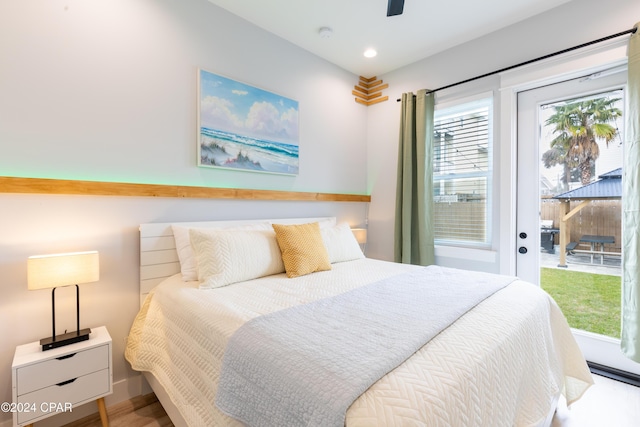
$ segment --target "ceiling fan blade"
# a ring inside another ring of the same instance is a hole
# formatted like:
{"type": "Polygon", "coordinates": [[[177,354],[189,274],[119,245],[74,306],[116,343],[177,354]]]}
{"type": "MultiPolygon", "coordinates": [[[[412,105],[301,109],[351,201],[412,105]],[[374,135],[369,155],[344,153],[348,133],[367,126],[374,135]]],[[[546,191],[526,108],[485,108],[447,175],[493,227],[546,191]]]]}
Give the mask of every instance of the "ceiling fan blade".
{"type": "Polygon", "coordinates": [[[403,14],[404,0],[388,0],[388,3],[387,16],[392,16],[399,15],[403,14]]]}

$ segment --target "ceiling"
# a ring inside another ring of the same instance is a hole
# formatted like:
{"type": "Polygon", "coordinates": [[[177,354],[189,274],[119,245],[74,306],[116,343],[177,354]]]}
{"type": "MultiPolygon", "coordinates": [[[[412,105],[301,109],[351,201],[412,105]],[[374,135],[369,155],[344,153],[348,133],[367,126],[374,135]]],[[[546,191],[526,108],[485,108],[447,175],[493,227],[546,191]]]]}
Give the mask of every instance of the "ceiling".
{"type": "Polygon", "coordinates": [[[208,0],[212,3],[357,75],[368,77],[380,75],[515,23],[563,4],[571,0],[438,0],[434,1],[418,0],[405,0],[404,14],[387,18],[387,0],[208,0]],[[365,58],[362,53],[368,48],[375,48],[379,54],[373,58],[365,58]],[[319,31],[323,26],[333,29],[329,38],[320,37],[319,31]]]}

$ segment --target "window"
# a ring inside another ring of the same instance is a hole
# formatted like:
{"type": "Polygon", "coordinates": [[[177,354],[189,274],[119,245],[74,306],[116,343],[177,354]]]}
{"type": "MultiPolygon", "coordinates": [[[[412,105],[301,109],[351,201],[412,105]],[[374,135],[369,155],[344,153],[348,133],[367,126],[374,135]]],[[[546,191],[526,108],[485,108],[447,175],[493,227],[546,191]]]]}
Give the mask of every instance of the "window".
{"type": "Polygon", "coordinates": [[[492,159],[492,101],[490,97],[480,100],[457,105],[453,107],[436,110],[434,118],[433,174],[435,222],[435,239],[437,244],[444,244],[474,246],[488,246],[491,242],[490,226],[492,159]]]}

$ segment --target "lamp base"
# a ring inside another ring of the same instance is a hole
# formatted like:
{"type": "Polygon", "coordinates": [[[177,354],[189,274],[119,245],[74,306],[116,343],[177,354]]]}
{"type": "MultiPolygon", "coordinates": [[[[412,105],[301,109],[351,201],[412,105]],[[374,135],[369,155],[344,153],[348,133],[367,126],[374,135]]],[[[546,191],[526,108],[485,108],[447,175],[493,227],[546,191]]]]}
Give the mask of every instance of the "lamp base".
{"type": "Polygon", "coordinates": [[[44,351],[60,347],[79,342],[84,341],[89,339],[89,335],[91,331],[90,327],[79,331],[72,332],[41,339],[40,344],[42,347],[42,351],[44,351]]]}

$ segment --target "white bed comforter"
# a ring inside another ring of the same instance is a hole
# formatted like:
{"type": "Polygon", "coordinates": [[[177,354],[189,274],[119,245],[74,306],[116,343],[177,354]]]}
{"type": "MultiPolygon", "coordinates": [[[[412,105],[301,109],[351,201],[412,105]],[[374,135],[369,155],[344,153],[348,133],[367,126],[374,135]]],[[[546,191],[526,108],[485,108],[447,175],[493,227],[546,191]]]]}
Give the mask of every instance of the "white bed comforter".
{"type": "MultiPolygon", "coordinates": [[[[548,295],[533,285],[516,281],[480,304],[432,340],[403,364],[377,382],[349,407],[346,426],[531,426],[543,423],[558,393],[563,391],[569,404],[579,398],[592,382],[591,375],[560,310],[548,295]]],[[[190,426],[238,425],[236,421],[225,416],[214,405],[219,371],[227,339],[245,322],[259,315],[334,295],[417,267],[367,259],[334,264],[332,270],[291,279],[282,274],[244,282],[217,289],[199,290],[197,282],[182,282],[179,275],[166,280],[151,293],[132,326],[125,354],[134,369],[151,372],[163,387],[190,426]]]]}

